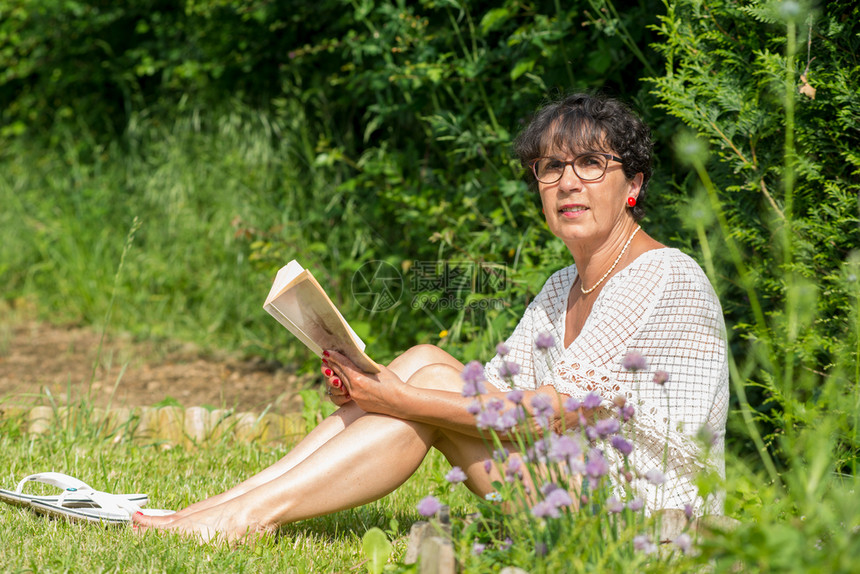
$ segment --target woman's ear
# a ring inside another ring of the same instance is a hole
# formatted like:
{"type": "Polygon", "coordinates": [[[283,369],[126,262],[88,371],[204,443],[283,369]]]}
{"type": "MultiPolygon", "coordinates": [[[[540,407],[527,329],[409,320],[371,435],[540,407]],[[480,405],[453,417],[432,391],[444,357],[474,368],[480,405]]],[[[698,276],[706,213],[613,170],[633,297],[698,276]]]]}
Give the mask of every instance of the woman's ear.
{"type": "Polygon", "coordinates": [[[631,186],[629,196],[638,199],[639,194],[641,190],[642,184],[644,180],[644,175],[640,172],[635,175],[629,182],[631,186]]]}

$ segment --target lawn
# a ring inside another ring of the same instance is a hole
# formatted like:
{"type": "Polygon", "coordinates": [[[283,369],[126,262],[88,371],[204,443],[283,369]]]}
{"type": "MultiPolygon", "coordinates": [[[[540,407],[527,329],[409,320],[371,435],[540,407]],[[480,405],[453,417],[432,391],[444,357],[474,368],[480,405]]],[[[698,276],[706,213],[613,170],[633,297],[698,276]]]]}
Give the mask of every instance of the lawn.
{"type": "MultiPolygon", "coordinates": [[[[409,481],[386,498],[360,508],[283,527],[276,538],[251,546],[202,545],[178,536],[154,532],[138,535],[129,527],[115,526],[107,527],[49,519],[19,507],[0,504],[0,570],[11,572],[304,572],[363,571],[362,535],[373,526],[386,530],[395,549],[391,559],[403,561],[410,525],[417,520],[416,503],[427,494],[427,489],[447,471],[447,463],[434,451],[409,481]]],[[[273,462],[290,447],[286,445],[266,445],[224,440],[194,448],[170,447],[166,444],[141,444],[99,437],[86,424],[69,430],[57,426],[48,434],[33,438],[20,434],[20,421],[13,418],[0,421],[0,467],[5,469],[1,487],[11,489],[26,475],[53,469],[80,478],[95,488],[110,492],[147,492],[152,508],[179,508],[201,498],[221,491],[273,462]]],[[[454,511],[465,512],[469,508],[466,490],[460,485],[452,498],[460,504],[454,511]]]]}

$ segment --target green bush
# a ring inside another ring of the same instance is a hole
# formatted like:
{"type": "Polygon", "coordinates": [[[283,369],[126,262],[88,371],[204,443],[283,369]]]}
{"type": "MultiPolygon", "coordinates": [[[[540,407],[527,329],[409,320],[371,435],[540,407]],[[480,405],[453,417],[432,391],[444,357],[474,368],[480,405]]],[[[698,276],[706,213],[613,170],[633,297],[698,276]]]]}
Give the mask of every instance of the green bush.
{"type": "MultiPolygon", "coordinates": [[[[741,276],[733,263],[730,249],[714,248],[719,288],[731,328],[750,345],[734,340],[737,354],[748,357],[761,342],[778,351],[755,359],[756,370],[745,374],[760,391],[752,400],[774,435],[790,425],[814,423],[815,407],[840,409],[820,393],[825,377],[836,373],[837,358],[858,359],[853,326],[854,285],[845,281],[845,262],[860,240],[857,197],[860,192],[860,125],[859,8],[851,3],[831,2],[812,12],[796,3],[753,2],[743,5],[732,2],[669,2],[657,28],[662,41],[654,46],[665,60],[665,74],[651,79],[661,107],[710,143],[714,160],[709,167],[730,237],[750,272],[741,276]]],[[[694,223],[697,203],[704,200],[692,183],[681,188],[690,201],[681,211],[687,222],[694,223]]]]}

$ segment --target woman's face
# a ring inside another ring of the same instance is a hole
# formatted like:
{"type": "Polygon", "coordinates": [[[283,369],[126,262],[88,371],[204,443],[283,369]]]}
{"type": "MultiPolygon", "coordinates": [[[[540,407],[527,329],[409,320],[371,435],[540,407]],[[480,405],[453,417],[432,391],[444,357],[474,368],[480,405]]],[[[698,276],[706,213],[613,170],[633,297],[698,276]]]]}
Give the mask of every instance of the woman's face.
{"type": "MultiPolygon", "coordinates": [[[[611,159],[603,176],[595,181],[582,181],[576,174],[571,165],[565,166],[561,179],[551,184],[538,183],[545,218],[552,233],[561,239],[571,248],[575,245],[593,249],[620,234],[625,234],[630,229],[629,225],[633,220],[628,208],[628,198],[638,196],[643,177],[641,173],[628,181],[624,175],[622,163],[611,159]]],[[[576,155],[551,148],[545,155],[564,161],[572,161],[576,155]]],[[[618,156],[614,151],[594,150],[618,156]]]]}

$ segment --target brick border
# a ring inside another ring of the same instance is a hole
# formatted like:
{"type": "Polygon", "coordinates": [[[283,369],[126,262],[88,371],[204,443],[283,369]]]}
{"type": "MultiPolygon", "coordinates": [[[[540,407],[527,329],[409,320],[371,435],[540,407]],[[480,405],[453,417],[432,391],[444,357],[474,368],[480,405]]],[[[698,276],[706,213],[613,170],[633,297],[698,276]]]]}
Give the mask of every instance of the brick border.
{"type": "Polygon", "coordinates": [[[300,414],[281,415],[270,413],[235,412],[227,409],[208,409],[201,407],[122,407],[106,410],[101,408],[83,409],[76,406],[55,408],[48,406],[38,406],[33,408],[0,407],[0,418],[21,417],[28,435],[35,436],[47,434],[58,425],[62,428],[78,424],[79,420],[86,416],[88,426],[99,428],[100,436],[117,441],[124,439],[140,442],[158,442],[171,445],[193,446],[226,438],[240,441],[285,442],[295,442],[306,434],[306,423],[300,414]]]}

